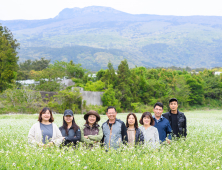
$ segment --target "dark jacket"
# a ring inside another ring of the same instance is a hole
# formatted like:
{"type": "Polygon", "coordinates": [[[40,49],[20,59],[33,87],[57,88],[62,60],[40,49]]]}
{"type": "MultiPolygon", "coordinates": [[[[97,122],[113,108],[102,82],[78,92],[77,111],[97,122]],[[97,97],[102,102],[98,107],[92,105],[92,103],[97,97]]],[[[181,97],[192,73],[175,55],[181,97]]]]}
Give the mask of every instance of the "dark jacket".
{"type": "Polygon", "coordinates": [[[83,128],[84,136],[93,135],[98,135],[99,129],[99,125],[98,124],[94,125],[93,125],[92,129],[88,124],[83,125],[85,126],[84,130],[83,128]]]}
{"type": "MultiPolygon", "coordinates": [[[[187,135],[187,127],[186,118],[184,114],[185,113],[179,112],[177,109],[177,117],[178,131],[180,136],[182,136],[186,137],[187,135]]],[[[171,111],[168,112],[163,114],[163,118],[164,117],[170,122],[171,128],[172,126],[171,115],[172,115],[171,111]]]]}
{"type": "Polygon", "coordinates": [[[92,126],[94,127],[91,127],[87,124],[86,124],[82,126],[81,129],[81,141],[89,144],[93,144],[93,143],[101,141],[102,137],[103,137],[103,133],[102,129],[98,124],[94,125],[92,126]],[[87,139],[83,136],[88,136],[88,138],[87,139]]]}
{"type": "Polygon", "coordinates": [[[144,137],[142,132],[138,127],[136,130],[135,140],[135,144],[143,144],[144,142],[144,137]]]}
{"type": "Polygon", "coordinates": [[[65,137],[64,142],[63,140],[63,145],[69,145],[67,144],[76,145],[77,141],[80,141],[81,137],[81,132],[79,128],[75,133],[72,127],[68,129],[68,134],[66,134],[66,131],[62,126],[58,129],[60,130],[63,137],[65,137]]]}

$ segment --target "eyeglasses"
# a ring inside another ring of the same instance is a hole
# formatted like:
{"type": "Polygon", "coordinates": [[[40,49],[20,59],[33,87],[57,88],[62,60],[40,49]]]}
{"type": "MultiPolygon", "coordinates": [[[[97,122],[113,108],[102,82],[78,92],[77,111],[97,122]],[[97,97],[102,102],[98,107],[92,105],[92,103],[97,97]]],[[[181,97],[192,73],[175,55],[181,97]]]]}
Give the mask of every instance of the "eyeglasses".
{"type": "Polygon", "coordinates": [[[116,112],[108,112],[107,114],[109,115],[116,114],[116,112]]]}
{"type": "Polygon", "coordinates": [[[164,109],[153,109],[157,111],[162,111],[164,109]]]}

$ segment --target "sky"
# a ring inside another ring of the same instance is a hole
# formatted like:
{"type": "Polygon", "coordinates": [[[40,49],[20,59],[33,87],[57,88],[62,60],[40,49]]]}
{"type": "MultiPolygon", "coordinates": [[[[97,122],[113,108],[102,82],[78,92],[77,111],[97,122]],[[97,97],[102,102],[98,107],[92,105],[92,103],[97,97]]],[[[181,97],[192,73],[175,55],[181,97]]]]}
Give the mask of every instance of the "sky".
{"type": "Polygon", "coordinates": [[[28,20],[39,19],[46,19],[55,17],[61,11],[65,8],[70,8],[79,7],[81,8],[89,6],[102,6],[111,7],[118,10],[129,13],[134,14],[150,14],[165,15],[188,16],[194,15],[215,16],[222,16],[222,0],[0,0],[0,20],[5,20],[24,19],[28,20]]]}

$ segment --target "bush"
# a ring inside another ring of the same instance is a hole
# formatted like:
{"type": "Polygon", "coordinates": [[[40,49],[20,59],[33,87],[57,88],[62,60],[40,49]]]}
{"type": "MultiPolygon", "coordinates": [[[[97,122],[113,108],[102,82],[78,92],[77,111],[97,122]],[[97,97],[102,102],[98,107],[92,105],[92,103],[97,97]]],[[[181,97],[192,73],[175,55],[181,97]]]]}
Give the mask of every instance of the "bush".
{"type": "Polygon", "coordinates": [[[95,111],[99,114],[105,115],[106,113],[106,108],[108,107],[104,107],[100,105],[88,105],[90,106],[86,106],[87,113],[89,110],[94,110],[95,111]]]}
{"type": "Polygon", "coordinates": [[[145,105],[141,103],[137,102],[139,103],[131,103],[132,109],[133,107],[133,112],[138,113],[151,112],[152,114],[153,107],[151,106],[145,105]]]}
{"type": "Polygon", "coordinates": [[[82,97],[79,89],[78,88],[74,88],[74,90],[63,90],[58,92],[58,95],[53,95],[54,99],[50,99],[52,100],[47,104],[53,109],[57,112],[62,113],[67,109],[71,109],[74,113],[78,114],[81,113],[81,107],[82,97]]]}
{"type": "Polygon", "coordinates": [[[109,85],[108,88],[109,89],[106,89],[103,95],[101,100],[103,101],[103,106],[107,107],[110,106],[114,106],[116,108],[117,112],[121,112],[122,111],[121,106],[120,100],[119,102],[117,98],[116,100],[115,94],[116,94],[113,88],[113,85],[109,85]]]}
{"type": "Polygon", "coordinates": [[[35,90],[42,91],[49,91],[47,92],[54,91],[59,91],[64,87],[59,83],[58,83],[55,81],[40,81],[40,84],[39,85],[35,85],[34,88],[35,90]]]}
{"type": "Polygon", "coordinates": [[[16,88],[18,87],[13,87],[15,88],[5,90],[3,94],[1,96],[3,108],[1,113],[15,112],[24,113],[34,113],[39,112],[40,108],[45,105],[44,104],[41,97],[40,93],[36,91],[32,90],[27,87],[22,86],[21,89],[16,88]]]}

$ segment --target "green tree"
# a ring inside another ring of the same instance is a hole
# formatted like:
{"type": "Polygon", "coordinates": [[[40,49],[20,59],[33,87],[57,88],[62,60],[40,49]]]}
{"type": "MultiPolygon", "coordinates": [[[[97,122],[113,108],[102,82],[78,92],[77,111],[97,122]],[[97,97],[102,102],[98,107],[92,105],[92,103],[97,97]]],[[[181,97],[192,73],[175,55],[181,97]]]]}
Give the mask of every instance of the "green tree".
{"type": "Polygon", "coordinates": [[[19,64],[19,69],[22,71],[32,71],[30,70],[40,71],[47,68],[49,66],[50,60],[44,59],[46,58],[40,58],[42,59],[37,59],[33,61],[31,60],[30,59],[23,62],[19,64]]]}
{"type": "Polygon", "coordinates": [[[116,96],[115,91],[113,88],[113,85],[112,84],[108,86],[108,89],[106,89],[102,97],[103,105],[104,106],[108,107],[109,106],[114,106],[116,108],[117,112],[121,112],[120,105],[121,107],[121,103],[117,100],[115,96],[116,96]]]}
{"type": "Polygon", "coordinates": [[[16,76],[17,74],[18,66],[17,62],[19,57],[17,57],[17,52],[16,50],[19,46],[19,44],[16,39],[14,39],[12,34],[7,27],[4,27],[0,26],[0,92],[1,92],[9,87],[11,87],[10,83],[11,84],[15,83],[16,76]]]}
{"type": "Polygon", "coordinates": [[[131,102],[133,101],[133,97],[131,91],[131,87],[133,83],[133,81],[131,77],[131,73],[129,68],[128,65],[126,58],[125,60],[121,61],[120,65],[118,66],[117,77],[116,95],[117,99],[121,102],[122,107],[125,109],[131,109],[131,102]]]}
{"type": "Polygon", "coordinates": [[[175,88],[171,89],[169,96],[171,96],[168,98],[177,98],[179,103],[180,103],[180,107],[183,107],[186,103],[187,105],[189,101],[190,91],[190,87],[191,86],[187,85],[186,80],[184,77],[185,76],[176,76],[175,79],[175,88]]]}
{"type": "Polygon", "coordinates": [[[82,68],[81,64],[77,64],[73,63],[72,59],[68,64],[67,62],[66,68],[66,72],[68,77],[73,78],[71,77],[82,79],[84,75],[87,70],[82,68]]]}
{"type": "Polygon", "coordinates": [[[60,84],[60,83],[57,82],[59,77],[61,80],[65,75],[65,69],[62,64],[63,63],[55,62],[55,64],[50,64],[49,67],[41,71],[33,71],[35,70],[30,71],[31,77],[34,78],[35,81],[39,81],[40,84],[35,86],[36,91],[37,90],[48,91],[58,91],[62,88],[60,84]]]}
{"type": "Polygon", "coordinates": [[[105,82],[107,88],[111,83],[115,89],[115,87],[117,78],[115,70],[113,67],[113,64],[109,61],[108,65],[107,66],[108,68],[103,75],[103,78],[102,76],[101,81],[105,82]]]}
{"type": "Polygon", "coordinates": [[[104,91],[105,89],[105,83],[100,80],[95,82],[89,81],[87,82],[84,88],[86,91],[104,91]]]}
{"type": "Polygon", "coordinates": [[[42,71],[44,69],[48,68],[50,62],[51,61],[44,58],[42,58],[38,60],[37,59],[33,61],[29,59],[30,60],[26,60],[26,61],[19,64],[19,68],[17,76],[17,80],[26,80],[31,78],[30,72],[31,70],[38,71],[42,71]]]}
{"type": "Polygon", "coordinates": [[[203,104],[204,99],[204,95],[203,82],[199,76],[194,75],[193,77],[189,76],[186,80],[187,85],[189,85],[190,90],[189,101],[190,105],[192,105],[199,104],[199,105],[203,104]]]}
{"type": "Polygon", "coordinates": [[[96,75],[98,81],[99,80],[105,75],[105,70],[102,69],[98,71],[96,75]]]}

